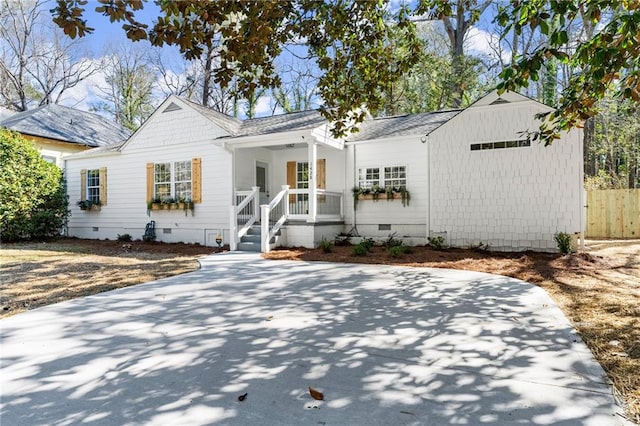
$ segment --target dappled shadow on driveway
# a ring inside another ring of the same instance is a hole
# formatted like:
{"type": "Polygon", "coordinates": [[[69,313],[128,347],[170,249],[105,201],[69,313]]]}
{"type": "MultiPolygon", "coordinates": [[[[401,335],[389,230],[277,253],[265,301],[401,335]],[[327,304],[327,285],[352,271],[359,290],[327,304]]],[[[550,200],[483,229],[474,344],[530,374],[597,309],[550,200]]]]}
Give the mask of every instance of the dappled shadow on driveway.
{"type": "Polygon", "coordinates": [[[267,261],[255,256],[229,254],[204,261],[201,271],[50,306],[0,321],[2,329],[1,416],[3,424],[248,424],[594,424],[622,424],[609,389],[603,382],[603,373],[569,326],[561,312],[541,289],[514,279],[472,272],[365,265],[267,261]],[[314,401],[308,394],[309,385],[325,393],[325,401],[314,401]],[[247,392],[247,399],[239,403],[237,397],[247,392]]]}

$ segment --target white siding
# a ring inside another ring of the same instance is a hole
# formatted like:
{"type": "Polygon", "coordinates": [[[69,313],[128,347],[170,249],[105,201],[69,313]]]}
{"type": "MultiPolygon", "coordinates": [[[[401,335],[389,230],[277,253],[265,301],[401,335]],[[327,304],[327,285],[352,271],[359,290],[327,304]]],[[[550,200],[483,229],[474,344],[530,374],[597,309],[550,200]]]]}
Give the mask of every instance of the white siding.
{"type": "Polygon", "coordinates": [[[410,201],[408,206],[403,206],[400,199],[391,200],[387,201],[385,194],[381,194],[379,200],[359,200],[355,214],[359,233],[363,235],[381,238],[397,231],[398,236],[426,239],[426,214],[428,198],[427,183],[427,152],[426,145],[421,143],[420,135],[394,140],[365,142],[348,146],[347,170],[349,178],[347,183],[346,210],[345,208],[347,228],[353,226],[353,199],[352,188],[357,187],[358,169],[367,167],[406,166],[407,180],[407,189],[410,194],[410,201]],[[391,225],[391,230],[377,230],[380,224],[391,225]]]}
{"type": "Polygon", "coordinates": [[[269,164],[269,171],[268,182],[270,186],[269,190],[272,194],[275,188],[272,176],[273,174],[271,168],[272,151],[265,148],[249,148],[245,149],[237,149],[235,155],[235,179],[235,188],[238,190],[249,190],[256,184],[255,179],[256,160],[268,164],[269,164]]]}
{"type": "Polygon", "coordinates": [[[581,132],[577,130],[565,135],[548,148],[532,140],[530,147],[470,151],[470,144],[475,143],[523,139],[519,132],[539,128],[533,116],[545,108],[535,102],[527,101],[488,107],[484,106],[469,108],[432,134],[429,141],[432,158],[430,162],[432,190],[430,228],[433,233],[446,232],[448,243],[457,246],[475,245],[481,242],[496,250],[518,250],[531,249],[554,250],[556,246],[552,235],[557,232],[580,232],[581,152],[581,132]]]}
{"type": "Polygon", "coordinates": [[[220,130],[193,110],[185,109],[168,113],[156,113],[130,141],[122,152],[100,157],[68,159],[66,163],[68,188],[72,214],[69,224],[69,235],[84,238],[116,239],[118,234],[129,233],[136,239],[142,238],[147,222],[156,220],[157,241],[212,244],[211,235],[223,231],[228,242],[229,215],[228,209],[231,203],[231,155],[225,149],[213,145],[211,141],[220,130]],[[146,163],[186,161],[197,157],[202,159],[202,203],[195,204],[194,215],[190,212],[164,210],[147,212],[146,187],[146,163]],[[75,204],[80,198],[80,170],[107,167],[107,204],[99,211],[82,212],[75,204]]]}

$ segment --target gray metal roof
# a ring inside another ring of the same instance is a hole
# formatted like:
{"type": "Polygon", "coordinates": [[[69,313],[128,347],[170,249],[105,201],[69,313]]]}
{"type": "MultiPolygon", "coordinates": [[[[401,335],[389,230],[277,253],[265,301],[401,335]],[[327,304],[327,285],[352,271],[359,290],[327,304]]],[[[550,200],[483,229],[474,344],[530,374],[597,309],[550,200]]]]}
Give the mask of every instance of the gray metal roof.
{"type": "Polygon", "coordinates": [[[109,145],[126,140],[130,132],[118,124],[96,114],[54,104],[50,104],[31,110],[18,113],[0,121],[0,127],[5,127],[23,134],[52,139],[94,147],[109,145]]]}
{"type": "Polygon", "coordinates": [[[365,120],[359,127],[360,131],[348,137],[348,141],[361,141],[408,135],[427,135],[451,119],[463,110],[448,110],[426,113],[421,113],[399,116],[383,117],[365,120]]]}

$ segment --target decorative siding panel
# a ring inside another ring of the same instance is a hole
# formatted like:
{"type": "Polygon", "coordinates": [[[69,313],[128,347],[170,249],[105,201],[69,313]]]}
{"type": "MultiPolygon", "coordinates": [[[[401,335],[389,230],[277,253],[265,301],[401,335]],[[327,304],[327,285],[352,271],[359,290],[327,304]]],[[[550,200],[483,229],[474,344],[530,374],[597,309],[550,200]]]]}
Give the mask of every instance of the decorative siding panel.
{"type": "Polygon", "coordinates": [[[553,250],[556,246],[552,236],[557,232],[580,232],[581,155],[580,146],[581,131],[572,131],[548,148],[533,141],[529,147],[470,151],[471,143],[522,139],[520,132],[538,129],[533,115],[541,110],[534,102],[527,102],[514,105],[501,105],[490,108],[469,108],[431,138],[432,167],[431,176],[432,200],[430,225],[433,232],[446,232],[448,243],[457,246],[475,245],[481,242],[499,250],[515,250],[532,249],[553,250]]]}

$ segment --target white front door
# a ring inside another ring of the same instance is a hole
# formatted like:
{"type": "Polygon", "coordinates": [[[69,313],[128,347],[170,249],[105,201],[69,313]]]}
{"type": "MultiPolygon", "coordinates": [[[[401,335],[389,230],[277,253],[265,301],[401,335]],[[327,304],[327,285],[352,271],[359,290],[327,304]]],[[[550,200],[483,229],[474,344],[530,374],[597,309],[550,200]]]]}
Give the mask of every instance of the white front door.
{"type": "Polygon", "coordinates": [[[270,202],[269,196],[268,175],[268,164],[256,160],[255,182],[255,186],[260,187],[260,205],[267,204],[270,202]]]}

